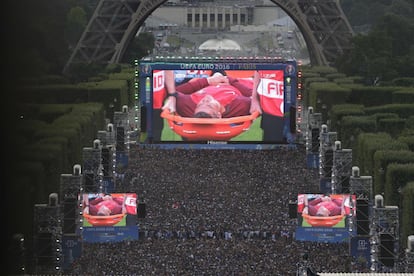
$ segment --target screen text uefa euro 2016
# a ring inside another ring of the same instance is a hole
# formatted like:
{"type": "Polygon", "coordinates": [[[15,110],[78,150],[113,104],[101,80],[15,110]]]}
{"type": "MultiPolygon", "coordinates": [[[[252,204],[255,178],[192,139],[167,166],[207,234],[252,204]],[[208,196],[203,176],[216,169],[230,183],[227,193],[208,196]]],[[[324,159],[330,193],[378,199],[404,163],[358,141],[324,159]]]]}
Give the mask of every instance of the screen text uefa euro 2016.
{"type": "Polygon", "coordinates": [[[149,143],[191,143],[210,144],[214,143],[229,144],[281,144],[292,143],[295,138],[296,127],[295,123],[296,109],[297,67],[296,61],[262,62],[249,60],[245,62],[236,62],[228,61],[212,62],[196,61],[186,62],[142,61],[139,65],[139,99],[142,110],[142,114],[141,130],[146,133],[146,138],[149,143]],[[217,112],[207,112],[210,108],[198,108],[208,99],[212,99],[217,112]],[[197,114],[197,108],[206,111],[204,115],[197,114]],[[215,82],[213,76],[222,81],[221,83],[215,82]],[[171,100],[170,95],[174,95],[175,99],[171,100]],[[170,101],[174,101],[172,110],[170,101]],[[257,100],[256,105],[253,99],[257,100]]]}

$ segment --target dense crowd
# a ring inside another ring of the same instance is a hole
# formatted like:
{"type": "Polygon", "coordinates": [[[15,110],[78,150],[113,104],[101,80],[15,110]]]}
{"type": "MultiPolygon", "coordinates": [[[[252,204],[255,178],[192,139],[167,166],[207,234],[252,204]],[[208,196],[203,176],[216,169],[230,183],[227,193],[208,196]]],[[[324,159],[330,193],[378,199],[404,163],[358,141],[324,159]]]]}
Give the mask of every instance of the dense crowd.
{"type": "Polygon", "coordinates": [[[213,149],[205,150],[144,148],[135,146],[130,149],[128,169],[122,182],[117,184],[117,192],[137,192],[139,202],[146,202],[146,217],[138,220],[140,231],[139,240],[116,243],[84,243],[81,257],[73,263],[73,273],[86,275],[296,275],[298,268],[306,262],[317,272],[345,272],[350,270],[348,243],[337,244],[296,241],[294,235],[297,221],[289,216],[289,202],[296,199],[297,193],[319,193],[319,178],[317,170],[306,168],[306,154],[304,149],[283,147],[271,150],[247,150],[213,149]],[[307,261],[303,259],[304,254],[308,256],[307,261]]]}

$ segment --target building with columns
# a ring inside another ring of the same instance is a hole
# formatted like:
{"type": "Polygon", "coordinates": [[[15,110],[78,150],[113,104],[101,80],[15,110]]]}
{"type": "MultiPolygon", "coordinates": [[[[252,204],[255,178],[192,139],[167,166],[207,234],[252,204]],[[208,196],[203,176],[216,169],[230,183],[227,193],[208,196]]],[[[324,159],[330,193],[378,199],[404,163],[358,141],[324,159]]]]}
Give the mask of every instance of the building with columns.
{"type": "Polygon", "coordinates": [[[180,27],[184,27],[196,29],[207,30],[211,29],[218,30],[229,30],[231,26],[238,25],[244,26],[251,25],[263,25],[269,22],[286,16],[285,12],[273,3],[269,2],[263,5],[263,1],[243,1],[239,2],[233,1],[222,1],[215,3],[211,1],[209,2],[199,2],[196,4],[190,4],[181,5],[178,3],[175,5],[164,5],[155,10],[151,16],[161,21],[180,27]]]}

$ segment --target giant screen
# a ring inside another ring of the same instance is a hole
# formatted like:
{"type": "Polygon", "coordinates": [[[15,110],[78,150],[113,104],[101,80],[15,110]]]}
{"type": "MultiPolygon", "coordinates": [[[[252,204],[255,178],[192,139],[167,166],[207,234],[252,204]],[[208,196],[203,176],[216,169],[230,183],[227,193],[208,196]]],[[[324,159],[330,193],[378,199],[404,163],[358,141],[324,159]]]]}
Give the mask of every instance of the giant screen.
{"type": "Polygon", "coordinates": [[[260,62],[254,60],[247,62],[226,61],[179,62],[169,62],[141,61],[139,69],[139,96],[141,108],[141,131],[145,132],[147,141],[151,143],[251,144],[280,144],[293,143],[295,139],[296,127],[296,102],[297,68],[296,61],[260,62]]]}

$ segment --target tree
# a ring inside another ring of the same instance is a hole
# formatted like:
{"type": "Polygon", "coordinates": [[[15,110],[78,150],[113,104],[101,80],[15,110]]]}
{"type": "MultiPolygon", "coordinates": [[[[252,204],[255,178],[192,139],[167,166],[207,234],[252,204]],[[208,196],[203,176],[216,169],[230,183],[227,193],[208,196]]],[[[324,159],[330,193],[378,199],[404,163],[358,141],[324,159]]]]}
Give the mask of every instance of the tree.
{"type": "Polygon", "coordinates": [[[135,59],[139,59],[147,55],[152,52],[153,49],[155,44],[155,39],[152,33],[148,32],[147,32],[139,35],[140,36],[134,37],[134,38],[128,46],[122,59],[123,64],[124,63],[131,63],[131,61],[135,59]]]}
{"type": "Polygon", "coordinates": [[[71,8],[67,16],[65,30],[65,36],[70,48],[72,49],[75,46],[79,39],[83,31],[86,27],[87,23],[86,13],[82,7],[77,6],[72,8],[71,8]]]}
{"type": "Polygon", "coordinates": [[[378,24],[374,25],[372,29],[367,35],[359,34],[353,38],[353,48],[338,59],[337,66],[339,71],[349,75],[361,75],[370,83],[378,77],[382,80],[389,81],[397,77],[412,77],[412,71],[413,65],[406,61],[411,61],[414,59],[413,55],[414,49],[414,38],[412,35],[414,32],[414,21],[394,14],[386,14],[378,24]]]}

